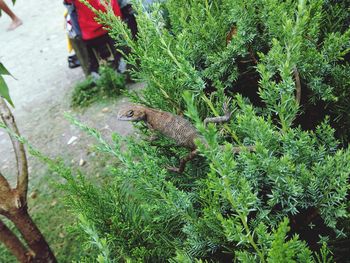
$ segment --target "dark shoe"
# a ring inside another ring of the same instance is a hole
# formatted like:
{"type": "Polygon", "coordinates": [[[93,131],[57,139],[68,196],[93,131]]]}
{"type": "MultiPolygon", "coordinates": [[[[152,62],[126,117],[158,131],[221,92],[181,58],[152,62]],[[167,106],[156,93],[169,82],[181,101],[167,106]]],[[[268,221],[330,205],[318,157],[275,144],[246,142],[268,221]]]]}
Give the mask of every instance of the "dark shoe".
{"type": "Polygon", "coordinates": [[[69,68],[75,68],[81,66],[80,62],[77,57],[76,55],[70,55],[72,56],[68,56],[68,64],[69,68]]]}

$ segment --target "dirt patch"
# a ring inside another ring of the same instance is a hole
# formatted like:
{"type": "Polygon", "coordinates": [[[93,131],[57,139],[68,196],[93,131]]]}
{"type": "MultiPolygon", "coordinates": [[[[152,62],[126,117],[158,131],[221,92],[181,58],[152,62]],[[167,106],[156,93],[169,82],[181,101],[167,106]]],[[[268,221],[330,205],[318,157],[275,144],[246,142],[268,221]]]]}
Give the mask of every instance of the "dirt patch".
{"type": "MultiPolygon", "coordinates": [[[[16,79],[6,78],[16,108],[13,111],[21,134],[25,137],[38,149],[49,156],[54,157],[60,156],[67,160],[78,164],[81,159],[86,160],[87,170],[89,165],[90,146],[95,143],[93,139],[89,138],[77,128],[69,124],[63,115],[66,110],[88,125],[101,131],[108,139],[113,131],[124,135],[132,133],[132,124],[125,122],[118,122],[115,118],[119,107],[128,101],[124,98],[115,101],[95,104],[83,112],[72,111],[69,104],[73,84],[82,80],[84,76],[81,68],[69,69],[67,65],[67,53],[65,33],[63,26],[63,16],[64,8],[60,1],[45,0],[40,2],[33,0],[29,0],[24,2],[18,1],[13,10],[23,21],[23,25],[12,32],[6,32],[6,28],[10,21],[4,13],[0,20],[0,59],[16,79]],[[68,143],[75,136],[74,142],[68,143]]],[[[10,141],[4,132],[0,130],[0,171],[13,182],[15,178],[14,169],[14,157],[10,141]]],[[[45,166],[33,158],[29,158],[31,177],[37,177],[46,170],[45,166]]],[[[35,182],[31,180],[31,185],[35,182]]]]}

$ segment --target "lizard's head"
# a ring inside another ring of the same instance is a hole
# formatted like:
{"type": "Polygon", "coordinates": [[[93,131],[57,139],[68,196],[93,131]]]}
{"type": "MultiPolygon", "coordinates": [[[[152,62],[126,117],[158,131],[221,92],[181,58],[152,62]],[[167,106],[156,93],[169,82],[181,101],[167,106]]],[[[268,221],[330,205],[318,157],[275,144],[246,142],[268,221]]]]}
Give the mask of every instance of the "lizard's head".
{"type": "Polygon", "coordinates": [[[123,121],[138,121],[145,120],[146,118],[146,113],[143,107],[142,106],[132,105],[124,108],[123,108],[118,112],[117,119],[123,121]]]}

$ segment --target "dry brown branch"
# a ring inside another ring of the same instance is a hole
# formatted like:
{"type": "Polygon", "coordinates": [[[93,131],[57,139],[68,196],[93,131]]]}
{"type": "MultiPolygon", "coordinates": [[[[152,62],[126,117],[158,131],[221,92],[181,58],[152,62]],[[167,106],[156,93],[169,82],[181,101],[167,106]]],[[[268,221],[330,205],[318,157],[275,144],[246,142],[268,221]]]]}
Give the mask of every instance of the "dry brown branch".
{"type": "MultiPolygon", "coordinates": [[[[26,155],[24,146],[17,139],[10,136],[13,147],[15,152],[17,167],[17,182],[16,189],[19,197],[18,204],[20,206],[24,206],[26,203],[26,199],[28,188],[28,168],[26,155]]],[[[19,136],[19,132],[13,116],[5,101],[0,96],[0,115],[3,122],[6,126],[19,136]]]]}
{"type": "Polygon", "coordinates": [[[295,67],[293,71],[294,76],[295,80],[296,88],[296,100],[299,105],[300,105],[301,97],[301,83],[299,73],[296,67],[295,67]]]}

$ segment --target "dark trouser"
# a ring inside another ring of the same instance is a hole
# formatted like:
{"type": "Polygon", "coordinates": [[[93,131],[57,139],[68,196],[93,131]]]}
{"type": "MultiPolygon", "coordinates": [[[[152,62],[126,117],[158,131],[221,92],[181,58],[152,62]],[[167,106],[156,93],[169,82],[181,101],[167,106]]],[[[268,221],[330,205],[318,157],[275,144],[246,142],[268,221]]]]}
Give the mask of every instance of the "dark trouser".
{"type": "Polygon", "coordinates": [[[70,39],[73,48],[75,53],[76,54],[81,65],[84,73],[87,77],[89,74],[89,58],[85,42],[79,37],[75,37],[77,38],[70,39]]]}
{"type": "Polygon", "coordinates": [[[120,52],[116,51],[115,43],[111,37],[107,34],[90,40],[84,40],[86,45],[89,59],[89,64],[88,69],[89,73],[94,72],[98,72],[100,62],[105,61],[109,64],[114,68],[117,69],[119,65],[119,63],[121,56],[120,52]]]}
{"type": "Polygon", "coordinates": [[[135,17],[134,12],[131,5],[129,4],[125,6],[121,9],[121,10],[123,17],[124,22],[127,24],[132,34],[133,39],[135,39],[138,31],[137,27],[137,23],[135,17]]]}

